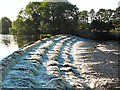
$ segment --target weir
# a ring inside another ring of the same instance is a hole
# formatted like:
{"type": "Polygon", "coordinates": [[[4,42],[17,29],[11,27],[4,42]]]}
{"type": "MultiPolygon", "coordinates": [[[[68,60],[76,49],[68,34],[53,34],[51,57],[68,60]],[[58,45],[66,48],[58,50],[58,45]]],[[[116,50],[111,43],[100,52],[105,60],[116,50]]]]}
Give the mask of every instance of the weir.
{"type": "MultiPolygon", "coordinates": [[[[90,60],[89,64],[90,63],[94,62],[95,58],[94,56],[96,53],[94,52],[100,52],[100,54],[104,54],[104,53],[101,49],[97,48],[98,43],[93,42],[95,41],[85,39],[70,35],[57,35],[50,38],[46,38],[38,41],[32,44],[19,49],[7,57],[0,61],[0,71],[1,75],[0,80],[0,87],[3,88],[34,88],[52,88],[71,89],[80,88],[84,89],[93,88],[97,87],[96,80],[94,83],[90,79],[90,83],[88,78],[84,77],[88,72],[84,69],[90,69],[86,67],[82,64],[90,60]],[[93,84],[91,85],[92,82],[93,84]]],[[[91,79],[95,77],[90,77],[91,79]]],[[[92,73],[96,73],[94,72],[92,71],[92,73]]]]}

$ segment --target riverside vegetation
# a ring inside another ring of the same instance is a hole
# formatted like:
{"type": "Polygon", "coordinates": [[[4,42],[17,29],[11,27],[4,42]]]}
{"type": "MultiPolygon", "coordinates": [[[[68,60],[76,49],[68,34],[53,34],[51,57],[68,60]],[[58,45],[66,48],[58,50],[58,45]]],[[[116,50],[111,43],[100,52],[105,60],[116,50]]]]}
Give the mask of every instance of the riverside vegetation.
{"type": "MultiPolygon", "coordinates": [[[[119,46],[118,42],[114,41],[110,41],[104,42],[85,39],[78,37],[72,35],[75,35],[87,38],[94,36],[92,40],[98,37],[110,39],[108,33],[115,32],[119,33],[120,21],[119,15],[120,7],[115,10],[108,9],[110,10],[101,9],[96,13],[92,8],[90,12],[86,11],[81,11],[74,5],[68,2],[55,3],[45,2],[30,2],[25,9],[21,9],[15,21],[11,22],[9,18],[3,17],[0,22],[0,29],[1,33],[6,34],[11,34],[15,35],[20,36],[20,38],[15,37],[16,42],[20,43],[19,47],[23,47],[21,48],[5,58],[0,62],[0,72],[2,73],[0,77],[0,88],[20,88],[24,89],[28,88],[32,89],[37,88],[50,88],[71,89],[75,89],[79,88],[86,89],[101,89],[105,90],[113,88],[119,88],[119,60],[118,55],[119,57],[120,52],[118,48],[119,46]],[[36,39],[36,42],[31,43],[31,44],[24,47],[21,46],[26,43],[22,37],[24,35],[28,35],[37,37],[41,36],[42,37],[51,37],[40,40],[36,39]],[[90,23],[88,18],[90,17],[90,23]],[[61,35],[55,35],[59,33],[61,35]],[[64,34],[70,34],[68,35],[62,35],[64,34]]],[[[111,37],[114,39],[116,38],[111,37]]]]}
{"type": "MultiPolygon", "coordinates": [[[[119,33],[120,29],[120,19],[119,17],[120,7],[116,8],[116,10],[106,9],[108,10],[103,9],[103,8],[96,12],[92,9],[89,11],[83,10],[85,11],[79,11],[79,9],[74,5],[68,2],[46,2],[30,2],[26,7],[25,9],[21,9],[18,15],[16,20],[12,22],[7,17],[3,17],[0,22],[1,23],[2,23],[0,27],[2,27],[1,33],[3,33],[8,34],[6,33],[21,35],[34,35],[39,34],[37,35],[44,34],[49,34],[53,35],[58,34],[75,34],[82,35],[81,31],[82,32],[84,33],[95,32],[115,32],[119,33]],[[90,17],[90,22],[89,20],[90,17]]],[[[107,38],[106,36],[105,38],[107,38]]]]}

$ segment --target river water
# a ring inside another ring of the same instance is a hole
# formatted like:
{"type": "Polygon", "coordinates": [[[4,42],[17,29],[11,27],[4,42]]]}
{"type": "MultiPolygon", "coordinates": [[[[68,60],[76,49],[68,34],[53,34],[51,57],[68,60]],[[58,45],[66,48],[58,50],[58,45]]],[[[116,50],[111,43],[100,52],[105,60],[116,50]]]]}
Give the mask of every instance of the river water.
{"type": "MultiPolygon", "coordinates": [[[[1,60],[15,51],[24,46],[31,43],[36,41],[40,39],[40,36],[34,35],[35,36],[31,35],[32,36],[20,35],[21,36],[17,35],[8,35],[0,34],[0,60],[1,60]]],[[[115,45],[115,44],[119,44],[115,41],[109,41],[105,42],[103,41],[97,42],[99,41],[93,41],[96,43],[107,45],[111,45],[116,47],[116,51],[120,45],[120,42],[119,45],[115,45]]]]}
{"type": "Polygon", "coordinates": [[[40,37],[38,36],[32,36],[34,35],[30,36],[26,36],[24,35],[20,36],[12,35],[8,35],[0,34],[0,60],[1,60],[12,53],[25,45],[29,44],[40,39],[40,37]]]}

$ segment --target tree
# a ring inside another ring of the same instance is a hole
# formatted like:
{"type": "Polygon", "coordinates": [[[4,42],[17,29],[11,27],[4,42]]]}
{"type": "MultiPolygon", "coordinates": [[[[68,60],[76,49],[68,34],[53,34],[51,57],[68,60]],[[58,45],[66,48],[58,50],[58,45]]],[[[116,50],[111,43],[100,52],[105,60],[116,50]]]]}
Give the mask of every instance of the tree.
{"type": "Polygon", "coordinates": [[[83,23],[88,23],[88,11],[82,11],[79,13],[79,17],[80,21],[85,22],[83,23]]]}
{"type": "Polygon", "coordinates": [[[2,33],[2,21],[0,19],[0,33],[2,33]]]}
{"type": "Polygon", "coordinates": [[[78,8],[74,5],[71,4],[67,2],[58,2],[60,3],[56,2],[30,2],[26,7],[26,8],[21,10],[19,13],[17,20],[12,23],[12,29],[10,30],[14,30],[13,29],[19,34],[29,34],[27,33],[31,34],[31,33],[35,34],[35,33],[39,34],[43,32],[50,33],[59,33],[70,32],[76,28],[77,27],[78,13],[78,8]]]}
{"type": "Polygon", "coordinates": [[[114,10],[108,9],[104,12],[106,12],[105,15],[105,21],[107,22],[111,21],[114,13],[114,10]]]}
{"type": "Polygon", "coordinates": [[[2,30],[2,34],[9,34],[9,28],[11,27],[11,23],[12,23],[10,19],[6,17],[3,17],[0,22],[1,22],[1,26],[0,27],[2,27],[1,30],[2,28],[1,32],[2,30]]]}
{"type": "Polygon", "coordinates": [[[94,9],[91,9],[89,13],[90,15],[91,23],[95,18],[95,13],[94,9]]]}
{"type": "Polygon", "coordinates": [[[99,21],[105,21],[105,12],[106,14],[105,9],[101,8],[103,9],[99,9],[99,10],[96,15],[96,16],[99,21]]]}
{"type": "Polygon", "coordinates": [[[106,23],[102,21],[97,20],[93,20],[93,22],[91,24],[91,29],[96,30],[98,32],[102,32],[106,30],[108,30],[109,31],[106,23]]]}
{"type": "Polygon", "coordinates": [[[79,24],[80,28],[84,29],[88,28],[88,20],[89,14],[88,16],[88,11],[84,11],[86,10],[82,11],[81,11],[78,16],[79,20],[79,24]]]}
{"type": "Polygon", "coordinates": [[[35,30],[37,33],[38,30],[39,23],[40,25],[42,11],[39,9],[38,11],[38,9],[41,4],[40,2],[31,2],[26,6],[25,13],[27,17],[26,23],[29,23],[30,26],[30,23],[32,27],[31,27],[34,32],[35,30]],[[40,13],[40,11],[41,11],[41,12],[40,13]],[[28,19],[28,17],[29,17],[29,18],[28,19]],[[37,30],[37,31],[36,31],[36,30],[37,30]]]}
{"type": "Polygon", "coordinates": [[[120,7],[116,8],[116,9],[113,16],[113,20],[112,21],[114,26],[117,31],[120,31],[120,7]]]}
{"type": "Polygon", "coordinates": [[[13,21],[12,26],[13,27],[9,30],[12,32],[16,32],[16,34],[39,34],[38,27],[38,26],[40,23],[41,18],[40,14],[38,10],[38,8],[41,3],[39,2],[30,2],[26,7],[25,9],[21,9],[17,17],[17,20],[15,21],[13,21]]]}
{"type": "Polygon", "coordinates": [[[99,11],[96,13],[96,18],[93,20],[93,22],[91,22],[91,26],[93,28],[94,27],[94,29],[95,29],[99,31],[100,30],[100,31],[106,31],[109,32],[109,30],[114,29],[113,23],[112,20],[113,20],[113,14],[114,14],[114,10],[108,9],[106,11],[105,9],[99,9],[99,11]],[[95,26],[95,23],[97,23],[96,26],[95,26]],[[95,28],[95,27],[97,27],[95,28]],[[95,26],[95,27],[94,27],[95,26]]]}
{"type": "Polygon", "coordinates": [[[39,8],[43,10],[42,15],[42,21],[40,23],[39,29],[42,30],[42,29],[52,33],[67,33],[72,32],[73,29],[74,31],[77,26],[78,14],[78,8],[76,6],[71,4],[67,2],[58,2],[60,3],[54,2],[44,2],[40,5],[42,6],[39,8]]]}

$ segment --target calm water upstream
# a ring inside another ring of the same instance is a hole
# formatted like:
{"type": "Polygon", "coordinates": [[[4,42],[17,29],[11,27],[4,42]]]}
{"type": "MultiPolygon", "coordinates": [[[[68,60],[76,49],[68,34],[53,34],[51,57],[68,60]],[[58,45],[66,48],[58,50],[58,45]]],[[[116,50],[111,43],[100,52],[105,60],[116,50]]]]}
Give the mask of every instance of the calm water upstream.
{"type": "MultiPolygon", "coordinates": [[[[15,51],[24,46],[31,43],[40,39],[40,36],[34,35],[36,36],[30,35],[32,36],[28,36],[22,35],[20,36],[16,35],[18,36],[14,35],[6,35],[0,34],[0,60],[1,60],[15,51]]],[[[119,44],[115,41],[108,41],[106,42],[102,41],[100,42],[96,41],[93,43],[96,43],[106,45],[111,45],[116,47],[117,50],[120,45],[120,41],[119,44]]]]}
{"type": "Polygon", "coordinates": [[[29,36],[21,35],[23,36],[10,35],[6,35],[0,34],[0,60],[1,60],[15,51],[27,44],[29,44],[33,42],[34,41],[36,41],[40,39],[39,36],[29,36]]]}

